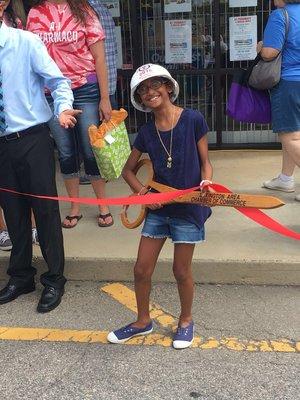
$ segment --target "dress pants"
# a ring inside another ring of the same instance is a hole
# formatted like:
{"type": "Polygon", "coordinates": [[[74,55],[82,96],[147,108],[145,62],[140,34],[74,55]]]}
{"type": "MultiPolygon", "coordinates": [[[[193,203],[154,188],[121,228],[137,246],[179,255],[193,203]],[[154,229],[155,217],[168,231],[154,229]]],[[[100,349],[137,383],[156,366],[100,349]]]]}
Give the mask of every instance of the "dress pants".
{"type": "MultiPolygon", "coordinates": [[[[41,283],[62,289],[67,279],[63,276],[64,264],[64,250],[58,201],[37,199],[0,191],[0,204],[3,209],[8,231],[13,245],[7,274],[11,277],[9,282],[19,286],[28,285],[33,282],[36,270],[32,265],[32,242],[31,219],[31,207],[34,213],[41,251],[48,267],[48,271],[41,275],[41,283]]],[[[57,196],[55,177],[55,166],[53,142],[46,124],[41,124],[28,129],[25,134],[18,138],[9,140],[1,139],[0,144],[0,187],[26,193],[53,196],[57,196]]]]}

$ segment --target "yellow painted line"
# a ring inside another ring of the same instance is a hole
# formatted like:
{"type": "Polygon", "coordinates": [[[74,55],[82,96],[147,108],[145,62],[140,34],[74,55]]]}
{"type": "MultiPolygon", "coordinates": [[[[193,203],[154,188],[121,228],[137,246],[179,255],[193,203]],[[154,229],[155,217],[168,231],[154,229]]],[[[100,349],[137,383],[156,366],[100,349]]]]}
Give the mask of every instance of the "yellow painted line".
{"type": "MultiPolygon", "coordinates": [[[[0,340],[11,341],[27,341],[52,342],[94,343],[103,344],[107,344],[107,331],[76,330],[43,328],[11,327],[0,327],[0,340]]],[[[243,340],[236,338],[225,337],[220,339],[212,338],[205,339],[201,337],[196,337],[192,347],[204,350],[224,349],[233,351],[291,353],[300,353],[300,342],[295,342],[284,339],[255,341],[253,340],[243,340]]],[[[146,336],[141,336],[133,338],[123,344],[134,346],[140,345],[153,346],[170,347],[172,343],[172,338],[158,333],[154,333],[146,336]]]]}
{"type": "MultiPolygon", "coordinates": [[[[134,291],[133,291],[124,285],[119,283],[112,283],[100,288],[101,290],[108,294],[117,301],[132,311],[137,313],[136,300],[134,291]]],[[[151,318],[165,328],[176,328],[177,324],[175,317],[167,313],[158,305],[154,303],[150,303],[150,314],[151,318]]]]}

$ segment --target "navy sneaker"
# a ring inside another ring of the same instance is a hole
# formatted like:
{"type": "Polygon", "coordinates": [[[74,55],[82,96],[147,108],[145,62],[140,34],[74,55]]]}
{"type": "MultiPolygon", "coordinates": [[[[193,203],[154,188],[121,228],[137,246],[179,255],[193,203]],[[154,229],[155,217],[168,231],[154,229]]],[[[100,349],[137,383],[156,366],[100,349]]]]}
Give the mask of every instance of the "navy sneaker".
{"type": "Polygon", "coordinates": [[[176,349],[182,349],[190,347],[194,339],[194,325],[193,321],[186,327],[182,327],[178,326],[177,330],[173,338],[173,347],[176,349]]]}
{"type": "Polygon", "coordinates": [[[123,343],[133,337],[141,335],[145,335],[149,334],[153,331],[153,327],[152,320],[146,327],[142,328],[138,328],[131,326],[133,324],[130,324],[117,330],[113,331],[108,334],[107,339],[110,343],[123,343]]]}

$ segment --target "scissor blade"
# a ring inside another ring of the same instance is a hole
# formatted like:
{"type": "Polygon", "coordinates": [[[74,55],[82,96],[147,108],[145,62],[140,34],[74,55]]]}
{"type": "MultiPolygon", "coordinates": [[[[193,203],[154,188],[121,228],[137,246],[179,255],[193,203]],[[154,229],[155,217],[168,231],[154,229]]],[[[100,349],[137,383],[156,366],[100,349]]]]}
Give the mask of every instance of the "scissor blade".
{"type": "MultiPolygon", "coordinates": [[[[276,197],[264,195],[241,194],[233,193],[213,193],[206,191],[195,191],[193,192],[176,198],[171,202],[182,203],[186,203],[197,204],[211,207],[215,206],[236,207],[244,207],[264,209],[271,209],[280,207],[286,204],[276,197]]],[[[159,192],[175,191],[177,189],[158,183],[152,180],[149,185],[159,192]]]]}
{"type": "Polygon", "coordinates": [[[197,204],[211,207],[215,206],[236,207],[242,207],[264,209],[271,209],[280,207],[286,204],[276,197],[263,195],[240,194],[234,193],[211,193],[206,191],[204,192],[193,192],[186,195],[181,196],[175,199],[176,202],[185,203],[197,204]]]}

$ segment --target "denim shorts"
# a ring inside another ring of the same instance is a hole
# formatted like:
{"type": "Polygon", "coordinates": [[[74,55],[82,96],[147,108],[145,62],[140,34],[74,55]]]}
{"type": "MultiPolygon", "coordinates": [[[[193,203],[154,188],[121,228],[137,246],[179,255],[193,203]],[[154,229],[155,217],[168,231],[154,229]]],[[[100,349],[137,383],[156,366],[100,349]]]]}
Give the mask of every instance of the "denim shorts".
{"type": "Polygon", "coordinates": [[[281,81],[272,89],[270,93],[271,97],[272,115],[272,128],[275,133],[288,133],[293,132],[300,131],[300,81],[289,81],[281,79],[281,81]]]}
{"type": "Polygon", "coordinates": [[[205,230],[203,225],[200,229],[197,225],[182,219],[178,218],[161,216],[154,213],[148,212],[142,231],[142,236],[147,237],[158,239],[163,238],[171,238],[173,243],[187,243],[191,244],[204,241],[205,239],[205,230]]]}

